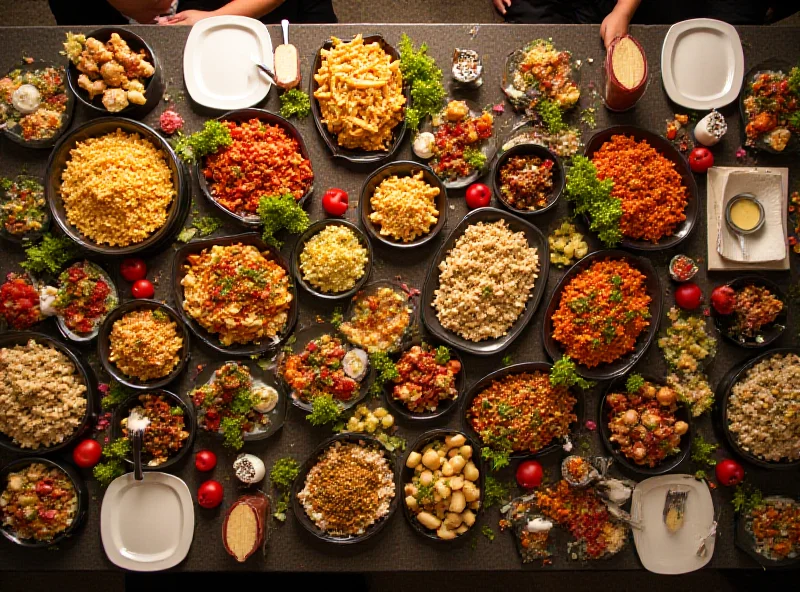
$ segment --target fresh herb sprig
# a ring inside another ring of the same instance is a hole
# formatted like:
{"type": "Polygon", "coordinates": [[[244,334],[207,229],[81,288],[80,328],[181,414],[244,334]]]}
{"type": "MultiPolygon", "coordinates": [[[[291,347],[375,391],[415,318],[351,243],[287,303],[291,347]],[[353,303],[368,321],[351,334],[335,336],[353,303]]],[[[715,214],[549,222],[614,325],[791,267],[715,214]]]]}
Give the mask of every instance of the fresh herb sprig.
{"type": "Polygon", "coordinates": [[[311,223],[308,215],[298,203],[292,194],[287,193],[279,196],[265,196],[260,199],[258,213],[263,224],[263,240],[277,248],[281,247],[283,243],[274,236],[281,230],[285,230],[293,234],[303,233],[311,223]]]}
{"type": "Polygon", "coordinates": [[[481,450],[481,457],[485,460],[489,462],[492,470],[497,471],[510,465],[510,459],[511,449],[496,449],[485,445],[481,450]]]}
{"type": "Polygon", "coordinates": [[[763,495],[760,489],[756,488],[745,483],[743,483],[736,486],[732,500],[734,512],[738,514],[747,513],[751,511],[763,502],[763,495]]]}
{"type": "Polygon", "coordinates": [[[309,95],[300,89],[295,88],[287,91],[280,95],[280,115],[287,119],[294,117],[302,119],[308,116],[311,110],[311,104],[309,95]]]}
{"type": "Polygon", "coordinates": [[[440,110],[446,94],[445,88],[442,83],[443,77],[442,71],[437,67],[434,59],[427,54],[427,46],[424,42],[416,51],[411,40],[407,35],[403,34],[399,43],[400,59],[400,67],[405,83],[409,84],[411,89],[411,104],[406,107],[405,116],[406,126],[413,131],[418,129],[421,122],[428,116],[432,116],[440,110]]]}
{"type": "Polygon", "coordinates": [[[174,149],[179,158],[189,163],[195,163],[205,155],[217,152],[221,148],[228,146],[233,142],[229,128],[222,122],[215,120],[209,120],[204,123],[203,129],[188,136],[179,131],[174,143],[174,149]]]}
{"type": "Polygon", "coordinates": [[[501,506],[510,501],[511,497],[511,484],[499,480],[490,475],[485,476],[484,493],[484,508],[490,508],[494,506],[501,506]]]}
{"type": "Polygon", "coordinates": [[[375,352],[369,355],[370,363],[375,371],[375,378],[369,389],[369,394],[376,396],[380,396],[385,384],[393,380],[399,376],[397,369],[395,364],[386,352],[375,352]]]}
{"type": "Polygon", "coordinates": [[[111,380],[105,389],[105,394],[101,400],[101,407],[105,410],[111,409],[117,406],[127,399],[133,392],[132,390],[115,380],[111,380]]]}
{"type": "Polygon", "coordinates": [[[613,247],[622,239],[620,221],[623,213],[620,199],[612,196],[613,183],[611,179],[600,180],[597,176],[597,169],[590,159],[584,156],[577,155],[572,158],[572,164],[567,173],[565,193],[567,200],[574,203],[576,215],[586,214],[590,219],[590,229],[598,233],[599,238],[606,246],[613,247]]]}
{"type": "Polygon", "coordinates": [[[78,254],[78,247],[68,238],[64,236],[55,236],[49,233],[45,233],[40,243],[29,246],[25,250],[26,260],[20,264],[23,269],[33,273],[41,273],[48,272],[55,275],[59,273],[66,264],[78,254]]]}
{"type": "Polygon", "coordinates": [[[312,410],[310,414],[306,415],[306,420],[315,426],[319,426],[334,422],[338,420],[342,414],[342,410],[338,403],[329,395],[320,395],[313,398],[311,402],[312,410]]]}
{"type": "Polygon", "coordinates": [[[629,375],[626,381],[626,391],[630,394],[635,394],[639,392],[644,385],[645,381],[643,377],[637,373],[629,375]]]}
{"type": "Polygon", "coordinates": [[[273,516],[281,522],[285,522],[290,496],[290,489],[295,479],[300,471],[300,467],[297,461],[290,457],[284,457],[276,460],[270,471],[270,480],[272,485],[281,493],[275,505],[273,516]]]}
{"type": "Polygon", "coordinates": [[[563,122],[562,111],[557,102],[543,98],[538,100],[535,108],[545,126],[551,134],[556,134],[566,129],[567,125],[563,122]]]}
{"type": "Polygon", "coordinates": [[[550,384],[555,387],[563,386],[567,387],[576,386],[585,390],[593,387],[596,384],[579,376],[576,371],[576,366],[573,360],[569,356],[565,356],[555,362],[550,373],[550,384]]]}
{"type": "Polygon", "coordinates": [[[102,457],[106,461],[97,464],[93,469],[93,475],[98,481],[102,487],[107,487],[112,481],[126,473],[124,461],[131,451],[131,445],[130,441],[126,436],[115,440],[107,444],[102,451],[102,457]]]}

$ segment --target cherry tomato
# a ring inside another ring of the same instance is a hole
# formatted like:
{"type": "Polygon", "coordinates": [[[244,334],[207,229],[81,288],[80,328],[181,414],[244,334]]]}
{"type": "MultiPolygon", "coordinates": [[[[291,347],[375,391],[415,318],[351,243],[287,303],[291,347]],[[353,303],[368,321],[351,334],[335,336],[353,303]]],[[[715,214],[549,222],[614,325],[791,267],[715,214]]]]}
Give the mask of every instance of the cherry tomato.
{"type": "Polygon", "coordinates": [[[49,521],[54,519],[56,515],[56,510],[52,509],[49,510],[39,509],[38,512],[39,517],[44,520],[49,521]]]}
{"type": "Polygon", "coordinates": [[[726,486],[735,486],[743,481],[745,473],[743,467],[737,462],[731,459],[724,459],[717,464],[715,470],[716,477],[719,483],[726,486]]]}
{"type": "Polygon", "coordinates": [[[78,467],[85,468],[90,468],[95,466],[99,461],[101,457],[102,449],[101,445],[95,440],[91,439],[86,439],[78,444],[73,451],[73,460],[78,467]]]}
{"type": "Polygon", "coordinates": [[[50,494],[53,490],[53,484],[51,479],[44,479],[37,482],[35,488],[36,494],[41,496],[45,496],[50,494]]]}
{"type": "Polygon", "coordinates": [[[537,461],[524,461],[517,466],[516,476],[516,480],[519,486],[524,489],[532,489],[541,485],[543,477],[543,470],[541,464],[537,461]]]}
{"type": "Polygon", "coordinates": [[[145,278],[146,276],[147,268],[145,263],[142,259],[136,258],[125,258],[120,265],[120,273],[127,282],[134,282],[145,278]]]}
{"type": "Polygon", "coordinates": [[[479,183],[474,183],[467,188],[465,197],[467,206],[471,209],[475,209],[488,206],[491,200],[491,190],[487,185],[479,183]]]}
{"type": "Polygon", "coordinates": [[[328,215],[333,216],[342,216],[347,212],[348,206],[348,195],[346,191],[338,188],[331,188],[325,192],[322,201],[323,208],[328,215]]]}
{"type": "Polygon", "coordinates": [[[732,313],[735,305],[735,292],[733,288],[727,285],[723,285],[715,287],[711,294],[711,303],[714,309],[718,314],[727,315],[732,313]]]}
{"type": "Polygon", "coordinates": [[[201,450],[196,453],[195,462],[195,466],[198,471],[207,472],[214,469],[217,463],[217,457],[211,450],[201,450]]]}
{"type": "Polygon", "coordinates": [[[150,280],[142,279],[135,282],[132,287],[132,293],[135,298],[151,298],[154,294],[154,287],[150,280]]]}
{"type": "Polygon", "coordinates": [[[695,283],[689,282],[677,287],[675,291],[675,301],[680,307],[686,310],[694,310],[700,306],[703,297],[701,289],[695,283]]]}
{"type": "Polygon", "coordinates": [[[714,164],[714,157],[710,150],[699,145],[692,150],[688,158],[689,164],[692,171],[699,174],[706,173],[714,164]]]}
{"type": "Polygon", "coordinates": [[[208,480],[201,484],[198,489],[197,496],[198,503],[201,507],[209,509],[214,508],[220,505],[223,499],[224,490],[222,484],[215,480],[208,480]]]}

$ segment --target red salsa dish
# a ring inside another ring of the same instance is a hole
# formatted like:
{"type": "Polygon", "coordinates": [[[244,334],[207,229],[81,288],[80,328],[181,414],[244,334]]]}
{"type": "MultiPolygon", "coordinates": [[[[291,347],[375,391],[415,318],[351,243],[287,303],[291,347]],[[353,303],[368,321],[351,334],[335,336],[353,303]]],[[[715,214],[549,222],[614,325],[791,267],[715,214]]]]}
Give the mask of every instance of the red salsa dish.
{"type": "Polygon", "coordinates": [[[413,346],[403,353],[395,365],[398,373],[391,392],[393,398],[415,413],[434,412],[442,401],[457,399],[456,377],[462,369],[460,361],[451,358],[449,350],[445,345],[435,349],[426,344],[413,346]]]}
{"type": "Polygon", "coordinates": [[[60,274],[58,292],[53,305],[57,313],[62,318],[66,328],[77,334],[85,334],[93,332],[108,314],[117,304],[116,291],[103,270],[91,262],[85,261],[75,263],[60,274]]]}
{"type": "Polygon", "coordinates": [[[0,316],[4,318],[9,327],[16,330],[25,330],[42,320],[39,294],[27,276],[13,273],[8,273],[6,282],[0,288],[0,316]]]}

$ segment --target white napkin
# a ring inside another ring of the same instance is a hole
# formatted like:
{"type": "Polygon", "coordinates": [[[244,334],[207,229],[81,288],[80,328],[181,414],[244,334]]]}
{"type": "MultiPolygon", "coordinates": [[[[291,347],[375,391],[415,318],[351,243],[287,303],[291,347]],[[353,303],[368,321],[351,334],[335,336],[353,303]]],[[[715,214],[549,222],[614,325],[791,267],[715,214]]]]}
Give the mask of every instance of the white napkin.
{"type": "Polygon", "coordinates": [[[717,246],[717,250],[722,257],[737,262],[761,262],[780,261],[786,257],[786,242],[783,222],[782,178],[779,173],[756,172],[744,170],[729,172],[722,188],[723,197],[720,209],[720,219],[717,246]],[[747,258],[743,258],[738,236],[730,229],[723,216],[729,200],[740,193],[750,193],[756,196],[763,206],[765,213],[765,221],[762,229],[751,235],[745,235],[747,258]]]}

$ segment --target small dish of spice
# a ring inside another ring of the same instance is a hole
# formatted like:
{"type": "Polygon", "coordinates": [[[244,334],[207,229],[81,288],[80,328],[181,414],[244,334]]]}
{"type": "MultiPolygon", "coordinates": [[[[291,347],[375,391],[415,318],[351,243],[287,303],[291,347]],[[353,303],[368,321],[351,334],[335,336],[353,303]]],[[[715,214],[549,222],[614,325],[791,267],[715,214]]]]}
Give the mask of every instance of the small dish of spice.
{"type": "Polygon", "coordinates": [[[477,88],[481,86],[483,82],[482,77],[483,68],[482,61],[478,53],[475,50],[455,48],[453,54],[452,75],[455,81],[460,84],[472,88],[477,88]]]}
{"type": "Polygon", "coordinates": [[[671,260],[669,266],[669,272],[672,279],[677,282],[685,282],[691,280],[697,273],[699,269],[694,260],[686,255],[680,254],[674,256],[671,260]]]}

